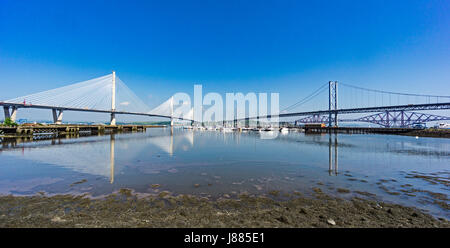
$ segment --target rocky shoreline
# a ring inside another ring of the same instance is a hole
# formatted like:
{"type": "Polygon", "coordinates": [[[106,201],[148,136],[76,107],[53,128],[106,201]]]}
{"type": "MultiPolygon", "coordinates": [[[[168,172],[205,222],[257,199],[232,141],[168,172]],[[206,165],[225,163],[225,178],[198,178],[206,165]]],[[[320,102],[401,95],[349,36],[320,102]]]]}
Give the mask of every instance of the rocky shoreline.
{"type": "Polygon", "coordinates": [[[85,195],[80,196],[64,195],[47,196],[43,194],[32,196],[0,196],[0,227],[4,228],[27,227],[141,227],[317,227],[392,227],[396,228],[429,227],[450,228],[450,222],[442,218],[437,219],[415,208],[364,199],[356,197],[350,200],[339,199],[317,191],[314,197],[305,197],[299,193],[286,195],[286,200],[277,200],[263,196],[253,196],[241,193],[237,199],[224,199],[212,200],[202,197],[187,195],[172,196],[169,192],[162,192],[156,196],[142,196],[134,194],[129,189],[123,189],[118,192],[99,199],[92,199],[85,195]]]}

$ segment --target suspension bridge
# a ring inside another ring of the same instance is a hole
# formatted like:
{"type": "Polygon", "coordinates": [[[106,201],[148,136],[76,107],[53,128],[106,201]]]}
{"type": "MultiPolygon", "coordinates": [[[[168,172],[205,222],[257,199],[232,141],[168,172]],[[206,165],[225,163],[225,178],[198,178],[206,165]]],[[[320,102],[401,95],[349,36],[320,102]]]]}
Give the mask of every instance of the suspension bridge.
{"type": "MultiPolygon", "coordinates": [[[[300,118],[291,121],[297,125],[311,123],[327,123],[329,127],[337,127],[339,122],[362,122],[374,124],[384,127],[410,127],[415,124],[439,121],[450,120],[448,116],[429,113],[431,111],[450,109],[450,96],[401,93],[370,89],[330,80],[306,97],[284,109],[280,112],[262,116],[248,116],[244,118],[231,120],[236,126],[239,121],[248,121],[252,119],[287,118],[300,118]],[[348,118],[337,118],[345,114],[362,114],[367,112],[371,115],[348,118]],[[306,106],[314,101],[316,105],[306,106]],[[307,111],[296,111],[300,108],[307,111]],[[426,113],[416,111],[428,111],[426,113]],[[338,84],[340,88],[338,95],[338,84]]],[[[175,114],[173,96],[157,107],[152,109],[130,90],[123,81],[113,71],[112,74],[54,89],[15,98],[0,102],[4,110],[4,117],[16,121],[18,109],[42,109],[51,110],[54,124],[61,124],[63,120],[63,113],[68,111],[101,113],[110,115],[110,125],[116,126],[116,115],[124,115],[168,118],[173,126],[174,120],[193,121],[194,117],[192,108],[188,113],[175,114]]]]}
{"type": "Polygon", "coordinates": [[[428,122],[432,122],[450,120],[449,116],[438,115],[426,113],[416,112],[414,111],[427,111],[446,110],[450,109],[450,96],[402,93],[368,89],[344,83],[339,84],[351,91],[346,90],[346,95],[338,94],[338,81],[329,81],[328,83],[321,86],[311,94],[296,103],[285,108],[278,114],[274,114],[262,116],[242,118],[234,121],[248,121],[252,119],[257,119],[302,117],[293,121],[296,126],[300,124],[323,123],[327,123],[329,127],[338,127],[338,122],[362,122],[374,124],[384,127],[399,127],[401,128],[410,127],[416,124],[423,124],[428,122]],[[300,107],[309,108],[304,105],[319,97],[319,105],[316,104],[313,109],[319,108],[324,110],[300,111],[291,111],[300,107]],[[375,113],[367,116],[361,116],[353,118],[345,118],[339,119],[337,115],[350,114],[375,113]],[[344,101],[344,107],[338,107],[338,98],[344,101]],[[321,98],[321,94],[326,96],[321,98]]]}

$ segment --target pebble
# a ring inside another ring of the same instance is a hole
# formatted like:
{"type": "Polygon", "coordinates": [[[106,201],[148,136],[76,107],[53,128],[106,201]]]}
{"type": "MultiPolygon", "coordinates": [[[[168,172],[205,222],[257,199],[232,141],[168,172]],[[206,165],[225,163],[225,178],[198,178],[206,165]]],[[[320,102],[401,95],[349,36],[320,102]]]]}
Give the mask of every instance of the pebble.
{"type": "Polygon", "coordinates": [[[335,224],[336,226],[336,222],[332,219],[329,219],[328,218],[327,223],[334,226],[335,224]]]}
{"type": "Polygon", "coordinates": [[[55,217],[50,220],[53,222],[63,222],[67,221],[62,219],[58,216],[55,217]]]}
{"type": "Polygon", "coordinates": [[[260,191],[264,188],[263,187],[259,185],[254,185],[255,188],[260,191]]]}

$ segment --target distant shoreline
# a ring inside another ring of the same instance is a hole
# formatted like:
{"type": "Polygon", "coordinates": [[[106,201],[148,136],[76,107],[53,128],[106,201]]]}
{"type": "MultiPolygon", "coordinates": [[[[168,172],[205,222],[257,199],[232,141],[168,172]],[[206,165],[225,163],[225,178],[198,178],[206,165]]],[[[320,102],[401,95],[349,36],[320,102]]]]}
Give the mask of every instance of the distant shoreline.
{"type": "Polygon", "coordinates": [[[450,138],[450,129],[423,129],[425,130],[420,130],[414,131],[407,133],[401,134],[399,135],[411,136],[426,137],[445,138],[450,138]]]}

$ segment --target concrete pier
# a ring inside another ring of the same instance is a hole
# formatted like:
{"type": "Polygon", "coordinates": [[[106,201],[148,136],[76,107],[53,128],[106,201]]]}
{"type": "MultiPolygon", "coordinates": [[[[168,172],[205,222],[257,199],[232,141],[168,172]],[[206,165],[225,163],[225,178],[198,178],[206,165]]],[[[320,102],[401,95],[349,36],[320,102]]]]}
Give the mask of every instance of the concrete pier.
{"type": "Polygon", "coordinates": [[[15,122],[16,121],[17,113],[17,109],[18,111],[17,107],[13,106],[11,108],[11,112],[9,111],[10,107],[8,106],[3,106],[5,119],[8,118],[10,118],[12,122],[15,122]]]}
{"type": "Polygon", "coordinates": [[[17,108],[13,106],[12,108],[11,106],[11,115],[10,117],[12,122],[15,122],[16,121],[17,113],[18,108],[17,110],[17,108]]]}
{"type": "Polygon", "coordinates": [[[10,118],[9,106],[3,106],[4,113],[5,119],[10,118]]]}
{"type": "Polygon", "coordinates": [[[59,109],[60,110],[54,109],[52,109],[53,118],[54,124],[60,125],[61,123],[62,125],[63,110],[59,109]]]}
{"type": "Polygon", "coordinates": [[[117,125],[116,124],[116,118],[115,113],[111,113],[110,125],[113,126],[117,125]]]}

